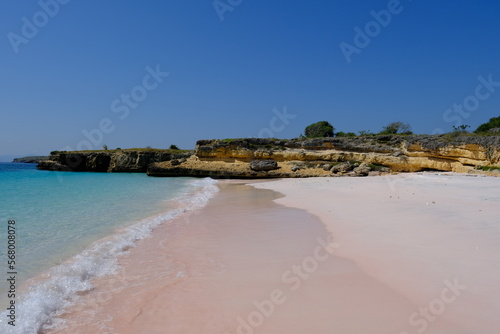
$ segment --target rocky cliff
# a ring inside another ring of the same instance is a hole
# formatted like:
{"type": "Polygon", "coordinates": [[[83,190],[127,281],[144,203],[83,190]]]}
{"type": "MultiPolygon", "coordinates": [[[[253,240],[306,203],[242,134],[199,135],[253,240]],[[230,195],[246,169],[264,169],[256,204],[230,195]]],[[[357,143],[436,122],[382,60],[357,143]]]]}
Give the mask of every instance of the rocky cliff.
{"type": "Polygon", "coordinates": [[[392,172],[411,172],[431,170],[461,172],[477,172],[481,168],[496,171],[500,170],[500,136],[482,136],[447,134],[445,135],[378,135],[368,136],[310,139],[297,139],[287,140],[254,138],[226,140],[201,140],[197,142],[195,154],[188,159],[161,162],[151,164],[146,172],[151,176],[202,176],[244,178],[329,176],[334,175],[365,175],[392,172]],[[251,163],[257,161],[275,162],[275,167],[262,169],[252,167],[251,163]]]}
{"type": "Polygon", "coordinates": [[[163,161],[169,161],[172,159],[181,159],[186,158],[192,155],[193,151],[141,149],[142,150],[124,150],[102,151],[62,152],[56,151],[51,153],[48,160],[40,162],[37,166],[38,169],[45,170],[68,171],[116,172],[145,172],[150,164],[163,161]]]}

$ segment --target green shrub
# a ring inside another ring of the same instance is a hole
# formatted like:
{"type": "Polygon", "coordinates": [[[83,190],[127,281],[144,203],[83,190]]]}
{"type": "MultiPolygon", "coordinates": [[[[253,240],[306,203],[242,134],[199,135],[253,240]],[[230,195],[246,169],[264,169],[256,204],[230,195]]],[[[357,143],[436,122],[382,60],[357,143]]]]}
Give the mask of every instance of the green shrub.
{"type": "Polygon", "coordinates": [[[310,125],[305,128],[305,137],[310,138],[332,137],[334,132],[334,128],[331,124],[326,121],[319,121],[321,122],[314,123],[310,125]]]}
{"type": "Polygon", "coordinates": [[[169,149],[174,150],[179,150],[179,148],[175,145],[170,145],[169,149]]]}
{"type": "Polygon", "coordinates": [[[496,128],[500,128],[500,115],[499,117],[495,117],[491,118],[490,119],[488,122],[481,125],[473,132],[477,133],[487,132],[490,130],[496,128]]]}
{"type": "Polygon", "coordinates": [[[374,134],[369,130],[360,130],[362,131],[358,131],[358,134],[361,136],[365,136],[374,134]]]}
{"type": "Polygon", "coordinates": [[[462,125],[458,126],[453,126],[453,131],[456,132],[461,132],[468,133],[467,128],[471,128],[470,127],[469,125],[462,125]]]}
{"type": "Polygon", "coordinates": [[[483,171],[489,171],[500,170],[500,167],[490,166],[480,166],[479,168],[483,171]]]}
{"type": "Polygon", "coordinates": [[[393,122],[385,126],[380,133],[381,134],[412,134],[411,127],[408,123],[397,122],[393,122]]]}

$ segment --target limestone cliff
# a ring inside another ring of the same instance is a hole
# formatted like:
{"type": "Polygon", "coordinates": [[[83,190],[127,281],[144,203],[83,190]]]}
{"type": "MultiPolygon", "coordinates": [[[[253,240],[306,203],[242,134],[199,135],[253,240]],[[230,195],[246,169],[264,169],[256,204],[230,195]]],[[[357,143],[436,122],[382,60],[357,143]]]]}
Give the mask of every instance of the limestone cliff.
{"type": "Polygon", "coordinates": [[[431,170],[461,172],[476,172],[480,166],[500,167],[500,136],[447,135],[380,135],[351,137],[285,140],[256,138],[225,140],[201,140],[197,142],[194,156],[184,161],[169,161],[151,164],[147,171],[149,176],[202,176],[243,178],[270,177],[299,177],[341,175],[367,175],[367,171],[384,172],[411,172],[431,170]],[[277,168],[269,171],[255,171],[250,168],[250,162],[256,160],[271,160],[277,162],[277,168]],[[342,162],[352,162],[339,170],[333,167],[342,162]]]}
{"type": "Polygon", "coordinates": [[[62,152],[55,151],[50,154],[49,160],[41,161],[36,168],[43,170],[72,171],[112,172],[146,172],[149,165],[155,162],[167,161],[174,159],[186,158],[192,155],[193,151],[140,149],[141,150],[124,150],[102,151],[62,152]]]}

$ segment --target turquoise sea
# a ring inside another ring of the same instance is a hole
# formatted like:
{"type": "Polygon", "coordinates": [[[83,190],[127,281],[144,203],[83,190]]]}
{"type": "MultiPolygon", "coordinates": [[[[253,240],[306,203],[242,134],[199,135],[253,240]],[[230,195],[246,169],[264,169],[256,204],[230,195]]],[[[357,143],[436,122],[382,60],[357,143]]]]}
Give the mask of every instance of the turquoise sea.
{"type": "Polygon", "coordinates": [[[116,259],[139,240],[148,237],[155,227],[169,221],[183,213],[203,206],[217,191],[216,181],[209,179],[175,178],[151,178],[144,174],[126,173],[84,173],[38,171],[34,164],[0,163],[0,333],[36,333],[47,324],[51,323],[55,314],[74,301],[74,297],[91,289],[93,278],[112,273],[117,269],[116,259]],[[15,220],[16,262],[16,328],[7,325],[8,317],[7,308],[12,298],[7,298],[9,289],[7,259],[8,241],[7,226],[9,220],[15,220]]]}

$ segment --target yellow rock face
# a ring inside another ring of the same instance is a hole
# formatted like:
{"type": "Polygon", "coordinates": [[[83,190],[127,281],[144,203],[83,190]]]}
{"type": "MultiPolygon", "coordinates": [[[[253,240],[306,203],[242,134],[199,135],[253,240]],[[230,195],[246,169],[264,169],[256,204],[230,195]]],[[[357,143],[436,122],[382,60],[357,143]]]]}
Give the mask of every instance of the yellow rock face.
{"type": "Polygon", "coordinates": [[[272,159],[278,162],[287,162],[296,161],[320,163],[348,161],[355,161],[388,166],[393,172],[413,172],[425,170],[435,170],[465,173],[472,171],[477,166],[495,166],[500,167],[500,150],[496,148],[487,148],[477,144],[453,145],[438,148],[433,150],[422,148],[419,144],[401,145],[401,154],[395,156],[394,152],[389,153],[373,152],[360,152],[356,150],[341,150],[333,148],[329,142],[322,150],[297,148],[271,149],[249,149],[236,146],[218,147],[211,150],[196,150],[196,156],[202,161],[210,161],[247,163],[256,159],[272,159]]]}

